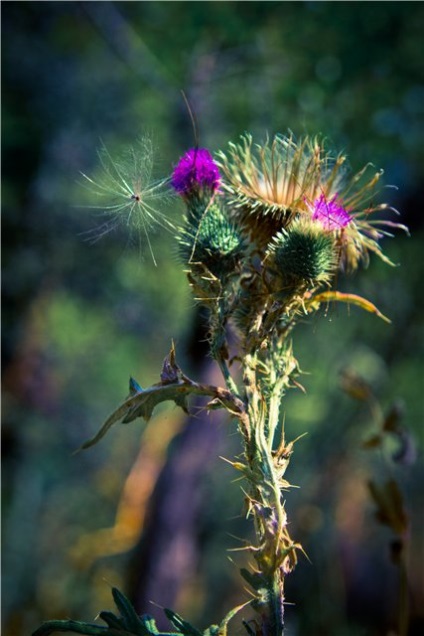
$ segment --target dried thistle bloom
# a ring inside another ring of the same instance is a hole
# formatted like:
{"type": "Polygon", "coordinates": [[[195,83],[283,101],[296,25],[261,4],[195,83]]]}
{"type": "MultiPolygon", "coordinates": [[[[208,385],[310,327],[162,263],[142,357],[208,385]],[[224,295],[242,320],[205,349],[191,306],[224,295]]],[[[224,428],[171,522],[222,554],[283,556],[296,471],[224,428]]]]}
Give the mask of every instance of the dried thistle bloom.
{"type": "Polygon", "coordinates": [[[219,157],[225,180],[222,187],[229,193],[230,203],[235,207],[234,215],[249,234],[254,242],[261,246],[267,245],[276,233],[287,226],[300,210],[305,208],[304,199],[314,200],[319,190],[321,155],[314,139],[305,138],[298,145],[292,137],[276,135],[272,141],[268,141],[263,145],[253,144],[252,136],[246,133],[239,144],[229,144],[228,156],[221,152],[219,157]]]}
{"type": "Polygon", "coordinates": [[[297,142],[292,136],[276,135],[272,141],[268,141],[263,145],[253,144],[252,136],[245,134],[239,144],[230,144],[228,154],[220,153],[220,163],[225,179],[223,187],[229,195],[230,203],[234,209],[233,215],[259,248],[265,248],[277,233],[289,228],[291,223],[297,218],[305,215],[321,224],[324,229],[335,234],[339,247],[339,260],[341,268],[351,271],[356,269],[361,261],[366,265],[371,251],[390,264],[389,258],[385,257],[378,242],[387,232],[381,229],[385,226],[403,229],[407,228],[390,221],[369,218],[372,214],[391,208],[385,203],[374,203],[382,170],[368,176],[370,163],[351,178],[347,178],[345,165],[346,157],[341,154],[334,156],[325,148],[324,139],[304,137],[297,142]]]}
{"type": "Polygon", "coordinates": [[[218,190],[221,180],[219,169],[210,152],[204,148],[192,148],[183,155],[174,169],[171,182],[176,192],[188,201],[193,198],[202,200],[211,198],[214,193],[218,190]]]}
{"type": "Polygon", "coordinates": [[[130,239],[135,238],[142,252],[144,240],[147,244],[155,266],[156,262],[150,240],[150,233],[159,227],[166,230],[174,232],[176,226],[159,210],[163,203],[170,198],[171,194],[167,187],[168,179],[154,180],[153,175],[153,149],[151,140],[147,137],[141,137],[136,147],[131,147],[117,159],[113,159],[105,146],[100,149],[98,153],[101,171],[97,177],[92,178],[82,173],[89,185],[90,191],[100,198],[101,203],[87,207],[99,210],[101,214],[106,220],[88,233],[91,240],[95,242],[110,232],[122,227],[128,232],[130,239]]]}

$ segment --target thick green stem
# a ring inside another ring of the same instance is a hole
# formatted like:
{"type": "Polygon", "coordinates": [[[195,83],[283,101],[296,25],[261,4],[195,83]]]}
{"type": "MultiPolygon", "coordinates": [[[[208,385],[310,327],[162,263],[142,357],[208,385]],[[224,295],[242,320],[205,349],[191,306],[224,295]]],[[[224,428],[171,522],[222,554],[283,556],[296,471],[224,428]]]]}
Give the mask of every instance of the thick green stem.
{"type": "Polygon", "coordinates": [[[251,548],[256,562],[254,586],[257,595],[253,605],[261,617],[261,636],[282,636],[284,629],[284,589],[285,577],[297,563],[297,551],[302,547],[291,539],[287,527],[287,517],[282,496],[282,490],[290,485],[283,477],[290,459],[293,443],[286,445],[283,430],[279,440],[275,439],[280,417],[281,402],[286,388],[290,386],[291,379],[298,370],[297,362],[292,353],[291,345],[287,341],[288,332],[269,339],[265,348],[263,344],[266,333],[262,333],[262,312],[254,322],[255,328],[251,330],[249,341],[250,347],[243,356],[244,372],[245,401],[251,436],[246,442],[245,453],[247,465],[246,475],[249,481],[250,510],[255,522],[256,545],[251,548]]]}
{"type": "Polygon", "coordinates": [[[286,515],[281,497],[280,479],[275,464],[268,436],[270,426],[274,431],[277,424],[281,391],[276,392],[267,407],[254,371],[254,360],[248,357],[248,364],[245,370],[245,383],[248,400],[248,414],[252,433],[250,445],[246,450],[246,457],[252,477],[250,486],[251,506],[254,518],[257,537],[257,547],[254,552],[258,568],[264,582],[264,588],[259,590],[256,608],[261,616],[261,636],[282,636],[284,628],[284,580],[283,563],[286,557],[287,544],[291,542],[286,529],[286,515]]]}

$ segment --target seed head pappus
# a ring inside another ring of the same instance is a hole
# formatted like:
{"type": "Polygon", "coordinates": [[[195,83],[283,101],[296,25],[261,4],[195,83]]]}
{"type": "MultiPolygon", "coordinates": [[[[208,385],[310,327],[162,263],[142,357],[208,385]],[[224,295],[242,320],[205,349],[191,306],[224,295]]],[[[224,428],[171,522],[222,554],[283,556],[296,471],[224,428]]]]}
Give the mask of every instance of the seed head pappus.
{"type": "Polygon", "coordinates": [[[153,176],[154,161],[153,156],[153,146],[150,138],[144,136],[139,139],[136,146],[130,147],[116,159],[112,157],[104,144],[98,152],[100,167],[99,174],[93,178],[82,173],[91,192],[99,198],[99,204],[88,207],[99,211],[104,220],[99,226],[90,230],[87,234],[92,242],[96,242],[111,231],[121,228],[128,232],[128,239],[137,241],[141,252],[147,243],[154,265],[157,265],[150,239],[150,233],[160,228],[174,232],[175,226],[160,209],[174,195],[168,187],[169,178],[155,180],[153,176]]]}

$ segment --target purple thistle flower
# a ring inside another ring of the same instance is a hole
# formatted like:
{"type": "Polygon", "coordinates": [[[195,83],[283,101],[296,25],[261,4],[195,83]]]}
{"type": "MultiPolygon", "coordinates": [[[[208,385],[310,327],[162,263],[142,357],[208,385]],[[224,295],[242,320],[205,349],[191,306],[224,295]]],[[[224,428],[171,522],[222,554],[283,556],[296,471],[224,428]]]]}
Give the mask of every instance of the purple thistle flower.
{"type": "Polygon", "coordinates": [[[183,196],[189,196],[195,193],[203,193],[211,195],[218,189],[221,181],[221,176],[218,167],[209,151],[204,148],[192,148],[185,153],[180,159],[172,174],[172,185],[177,192],[183,196]]]}
{"type": "Polygon", "coordinates": [[[313,205],[307,204],[312,213],[312,219],[320,222],[324,229],[331,231],[341,229],[345,227],[351,222],[352,218],[345,208],[337,202],[337,195],[327,201],[325,195],[321,194],[319,198],[314,201],[313,205]]]}

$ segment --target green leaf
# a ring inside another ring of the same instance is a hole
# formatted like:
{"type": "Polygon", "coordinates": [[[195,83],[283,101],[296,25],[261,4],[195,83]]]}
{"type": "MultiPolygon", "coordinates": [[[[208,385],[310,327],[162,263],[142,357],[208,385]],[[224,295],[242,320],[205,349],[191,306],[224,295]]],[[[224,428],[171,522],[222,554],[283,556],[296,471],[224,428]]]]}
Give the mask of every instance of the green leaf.
{"type": "MultiPolygon", "coordinates": [[[[227,629],[229,621],[242,609],[246,606],[250,604],[251,600],[247,602],[237,606],[230,610],[221,622],[219,627],[218,636],[227,636],[227,629]]],[[[210,626],[213,627],[215,626],[210,626]]]]}
{"type": "Polygon", "coordinates": [[[101,611],[98,616],[102,620],[111,628],[118,630],[122,630],[125,629],[123,624],[121,620],[116,615],[109,611],[101,611]]]}
{"type": "Polygon", "coordinates": [[[130,377],[129,384],[129,397],[137,394],[143,391],[142,387],[138,383],[134,378],[130,377]]]}
{"type": "Polygon", "coordinates": [[[168,608],[164,608],[164,611],[167,617],[174,625],[178,630],[186,636],[203,636],[201,632],[180,616],[168,608]]]}
{"type": "Polygon", "coordinates": [[[98,616],[101,619],[107,624],[107,627],[71,620],[53,620],[43,623],[33,634],[33,636],[48,636],[55,632],[71,632],[88,636],[179,636],[179,634],[171,632],[167,633],[160,633],[153,618],[147,615],[138,616],[134,608],[126,596],[116,588],[112,588],[112,594],[116,605],[121,615],[120,619],[110,611],[101,611],[98,616]]]}
{"type": "Polygon", "coordinates": [[[145,624],[140,619],[133,606],[124,594],[116,588],[112,588],[112,595],[116,605],[121,614],[124,627],[127,630],[131,633],[141,636],[149,636],[150,633],[145,624]]]}
{"type": "Polygon", "coordinates": [[[89,636],[105,636],[111,633],[108,628],[88,623],[71,620],[52,620],[43,623],[37,630],[33,632],[32,636],[47,636],[55,632],[71,632],[79,634],[83,634],[89,636]]]}
{"type": "Polygon", "coordinates": [[[143,614],[145,615],[140,616],[140,619],[143,624],[147,630],[149,634],[159,634],[159,630],[157,628],[154,618],[147,614],[143,614]]]}

